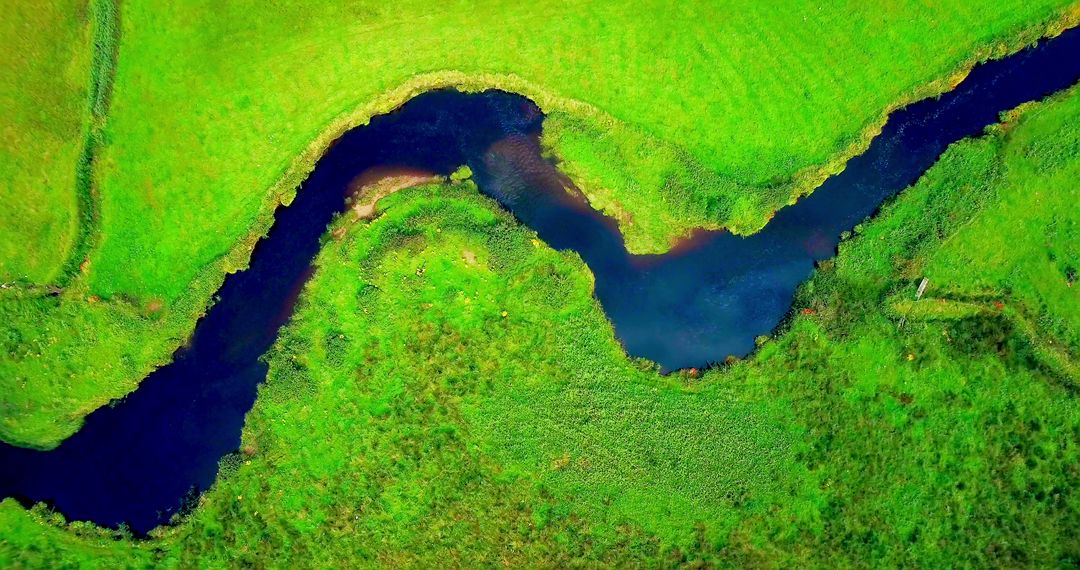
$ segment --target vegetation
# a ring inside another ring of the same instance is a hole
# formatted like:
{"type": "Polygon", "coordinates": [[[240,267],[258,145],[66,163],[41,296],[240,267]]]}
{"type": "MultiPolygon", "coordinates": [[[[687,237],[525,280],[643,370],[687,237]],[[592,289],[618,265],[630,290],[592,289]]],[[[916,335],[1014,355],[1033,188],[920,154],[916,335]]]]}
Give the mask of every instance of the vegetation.
{"type": "Polygon", "coordinates": [[[80,0],[66,0],[44,4],[20,2],[6,8],[0,27],[0,50],[8,55],[0,66],[0,108],[4,108],[4,120],[0,129],[0,199],[5,205],[0,211],[0,282],[7,288],[18,282],[25,284],[48,284],[57,275],[78,232],[77,205],[74,188],[86,112],[86,83],[90,61],[90,29],[86,17],[86,8],[80,0]]]}
{"type": "MultiPolygon", "coordinates": [[[[85,287],[77,284],[66,297],[56,296],[88,266],[87,257],[98,234],[98,195],[94,179],[94,163],[104,142],[103,129],[108,110],[119,39],[118,5],[112,0],[96,0],[90,5],[51,5],[42,10],[25,3],[20,4],[11,23],[23,26],[22,33],[3,38],[49,42],[49,49],[66,48],[52,57],[73,57],[64,73],[38,81],[1,77],[3,88],[42,89],[42,93],[23,93],[12,107],[52,113],[52,119],[39,119],[34,128],[14,122],[12,133],[34,139],[11,149],[12,183],[6,202],[29,206],[5,209],[9,217],[0,217],[0,232],[15,232],[3,240],[4,255],[0,262],[0,279],[11,279],[0,292],[0,313],[6,324],[0,328],[4,396],[0,406],[0,434],[11,434],[8,441],[34,447],[55,445],[88,413],[100,406],[102,394],[122,394],[130,389],[130,378],[144,376],[147,364],[160,363],[184,332],[152,335],[149,345],[135,335],[150,332],[146,326],[133,326],[131,307],[103,307],[95,296],[81,301],[85,287]],[[81,35],[92,29],[92,51],[86,38],[27,35],[40,29],[81,35]],[[28,163],[41,163],[60,172],[44,172],[46,181],[26,177],[40,169],[28,163]],[[34,130],[52,123],[69,131],[46,134],[34,130]],[[43,99],[67,94],[66,107],[43,99]],[[85,117],[84,134],[72,130],[79,117],[85,117]],[[40,144],[61,145],[54,151],[42,151],[40,144]],[[72,158],[77,143],[82,142],[78,158],[72,158]],[[51,350],[52,358],[40,358],[44,352],[51,350]],[[38,24],[38,19],[50,20],[50,25],[38,24]],[[55,407],[66,417],[56,418],[55,407]],[[52,235],[65,225],[63,235],[52,235]]],[[[34,66],[34,72],[57,73],[56,69],[34,66]]],[[[15,63],[28,61],[13,57],[15,63]]]]}
{"type": "Polygon", "coordinates": [[[591,293],[589,272],[576,256],[552,251],[464,182],[399,191],[380,202],[381,215],[368,223],[345,216],[322,251],[297,313],[268,357],[272,372],[246,422],[242,452],[222,460],[222,476],[189,517],[144,542],[106,538],[80,526],[68,534],[41,509],[29,513],[8,502],[0,506],[0,561],[36,566],[60,560],[136,566],[153,562],[178,567],[229,565],[327,566],[347,559],[368,566],[586,565],[809,567],[1071,566],[1079,562],[1080,409],[1071,377],[1046,359],[1046,349],[1075,366],[1080,290],[1073,285],[1080,254],[1073,245],[1080,197],[1080,88],[1049,101],[1025,107],[984,138],[957,143],[923,179],[856,232],[800,291],[795,312],[782,331],[746,360],[704,373],[660,377],[649,365],[625,359],[591,293]],[[913,302],[921,278],[931,279],[923,299],[913,302]],[[1000,255],[1002,245],[1025,256],[1000,255]]]}
{"type": "MultiPolygon", "coordinates": [[[[434,15],[425,0],[396,1],[392,10],[378,3],[221,3],[124,4],[118,28],[116,4],[102,0],[92,6],[96,24],[89,106],[68,105],[60,118],[44,122],[70,136],[87,108],[92,109],[82,162],[74,136],[60,137],[68,153],[49,163],[65,176],[46,192],[11,191],[14,217],[0,224],[20,244],[0,272],[41,284],[72,276],[57,299],[41,298],[50,290],[23,286],[0,301],[0,341],[13,348],[0,359],[0,439],[49,448],[75,431],[85,413],[129,391],[185,339],[227,272],[243,267],[253,244],[270,224],[272,207],[287,201],[314,161],[338,134],[426,89],[450,85],[468,89],[498,87],[527,94],[552,114],[546,142],[595,203],[618,216],[635,251],[660,251],[693,227],[726,225],[743,232],[759,227],[771,211],[809,189],[864,145],[891,107],[946,89],[973,61],[1005,53],[1076,22],[1080,14],[1072,0],[925,3],[908,1],[879,6],[838,1],[789,4],[780,11],[750,0],[724,4],[671,3],[541,2],[522,14],[519,4],[495,0],[434,15]],[[111,91],[105,79],[120,42],[111,91]]],[[[52,93],[53,72],[40,81],[10,70],[33,64],[11,57],[5,65],[22,106],[41,93],[52,93]]],[[[39,152],[17,141],[4,144],[26,154],[1,176],[6,188],[30,188],[39,152]]],[[[89,45],[45,39],[49,46],[89,45]]]]}
{"type": "Polygon", "coordinates": [[[129,567],[150,564],[155,547],[144,544],[130,542],[124,533],[99,529],[85,523],[74,523],[58,528],[63,522],[63,518],[39,505],[30,510],[25,510],[13,499],[3,499],[0,503],[0,520],[4,521],[3,535],[0,539],[0,566],[7,568],[38,567],[61,568],[106,568],[129,567]]]}
{"type": "Polygon", "coordinates": [[[94,166],[99,152],[104,143],[103,131],[108,112],[119,46],[119,9],[118,0],[95,0],[91,3],[94,22],[92,65],[90,69],[89,104],[90,122],[76,172],[75,191],[78,202],[79,230],[61,277],[64,285],[80,271],[85,271],[89,253],[99,232],[99,200],[94,178],[94,166]]]}

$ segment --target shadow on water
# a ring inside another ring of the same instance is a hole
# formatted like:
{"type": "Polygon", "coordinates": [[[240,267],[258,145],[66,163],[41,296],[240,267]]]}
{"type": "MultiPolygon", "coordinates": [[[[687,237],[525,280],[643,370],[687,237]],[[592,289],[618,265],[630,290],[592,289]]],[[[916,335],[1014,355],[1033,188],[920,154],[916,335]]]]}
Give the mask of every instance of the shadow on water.
{"type": "Polygon", "coordinates": [[[344,134],[319,162],[290,207],[278,209],[270,234],[256,245],[248,270],[227,277],[215,304],[197,326],[188,347],[178,350],[172,363],[154,372],[125,400],[91,413],[81,431],[47,453],[0,444],[0,496],[15,496],[25,503],[46,501],[72,520],[89,520],[104,526],[128,525],[139,534],[168,521],[184,501],[213,484],[221,457],[238,449],[243,420],[268,369],[260,358],[271,346],[306,280],[328,223],[345,208],[351,182],[362,173],[389,166],[447,175],[462,163],[470,166],[481,191],[499,202],[555,249],[577,251],[595,275],[595,294],[629,354],[655,360],[666,370],[707,364],[752,351],[755,337],[772,331],[789,310],[796,287],[810,276],[816,262],[834,256],[839,235],[875,212],[884,201],[915,181],[953,141],[978,134],[1004,111],[1064,88],[1080,79],[1080,31],[1074,30],[1005,59],[981,65],[955,90],[937,99],[916,103],[894,114],[869,149],[808,197],[780,211],[761,232],[744,238],[724,232],[703,232],[666,255],[630,256],[614,221],[592,210],[540,153],[538,139],[544,116],[532,102],[517,95],[492,91],[478,94],[438,91],[416,97],[400,109],[344,134]]]}

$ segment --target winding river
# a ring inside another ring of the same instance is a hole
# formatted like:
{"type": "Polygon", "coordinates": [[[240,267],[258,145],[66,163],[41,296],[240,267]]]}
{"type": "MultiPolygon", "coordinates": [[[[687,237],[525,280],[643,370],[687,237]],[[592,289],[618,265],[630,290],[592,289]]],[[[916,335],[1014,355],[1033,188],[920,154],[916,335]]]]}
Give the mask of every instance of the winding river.
{"type": "Polygon", "coordinates": [[[342,136],[319,162],[290,207],[278,208],[271,232],[255,246],[249,269],[226,277],[215,304],[197,325],[190,343],[176,352],[172,363],[153,372],[126,399],[90,414],[81,430],[52,451],[37,451],[0,444],[0,496],[14,496],[25,504],[45,501],[72,520],[88,520],[111,528],[125,523],[139,535],[165,522],[215,481],[220,457],[237,450],[244,418],[268,369],[259,357],[269,350],[308,277],[328,223],[345,209],[350,187],[357,177],[378,168],[446,174],[468,163],[480,190],[500,203],[553,248],[576,251],[595,275],[595,294],[628,354],[653,360],[666,370],[706,365],[752,351],[755,337],[771,332],[789,311],[796,288],[810,276],[816,262],[834,256],[840,234],[872,215],[884,201],[915,182],[951,142],[979,134],[1004,111],[1070,86],[1080,79],[1080,30],[1072,30],[1004,59],[980,65],[956,89],[939,98],[915,103],[895,113],[869,148],[807,198],[780,210],[761,232],[744,238],[722,231],[702,232],[667,255],[629,255],[614,220],[593,210],[541,154],[538,140],[544,117],[536,105],[521,96],[495,91],[474,94],[440,90],[416,97],[402,107],[342,136]]]}

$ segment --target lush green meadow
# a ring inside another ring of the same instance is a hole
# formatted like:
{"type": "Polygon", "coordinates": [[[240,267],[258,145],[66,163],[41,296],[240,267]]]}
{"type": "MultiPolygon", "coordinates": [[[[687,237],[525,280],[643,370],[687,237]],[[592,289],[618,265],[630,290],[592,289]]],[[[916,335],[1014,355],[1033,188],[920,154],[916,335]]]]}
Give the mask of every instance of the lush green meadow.
{"type": "Polygon", "coordinates": [[[41,5],[20,1],[5,9],[4,18],[0,19],[0,49],[6,55],[0,66],[0,106],[4,111],[4,119],[0,126],[0,201],[5,205],[0,210],[0,283],[38,284],[51,282],[57,276],[78,233],[76,170],[83,143],[84,122],[88,112],[86,87],[89,74],[91,47],[88,9],[80,0],[62,0],[41,5]]]}
{"type": "Polygon", "coordinates": [[[661,377],[647,364],[626,359],[592,296],[589,272],[576,256],[552,251],[466,183],[406,190],[383,200],[376,220],[356,223],[325,245],[296,315],[269,356],[271,374],[246,422],[242,452],[222,460],[223,474],[189,517],[146,541],[111,540],[106,533],[77,524],[68,534],[44,511],[28,513],[9,501],[0,506],[0,562],[38,566],[61,560],[72,564],[198,566],[242,565],[329,566],[346,559],[359,566],[521,566],[982,567],[1068,567],[1080,561],[1080,417],[1074,382],[1058,365],[1080,362],[1076,241],[1080,194],[1080,90],[1014,112],[987,137],[957,143],[924,178],[857,231],[800,291],[793,317],[749,359],[704,374],[661,377]],[[929,277],[926,310],[909,310],[922,277],[929,277]],[[979,310],[948,310],[963,302],[979,310]]]}
{"type": "MultiPolygon", "coordinates": [[[[540,2],[527,9],[503,0],[451,4],[435,14],[426,1],[334,3],[133,3],[120,6],[118,30],[108,1],[63,12],[83,15],[71,32],[85,36],[90,12],[109,41],[96,41],[92,79],[81,88],[91,104],[68,103],[44,128],[74,130],[111,90],[107,116],[96,117],[90,187],[71,179],[80,165],[76,135],[55,143],[66,150],[47,166],[66,176],[47,192],[26,176],[42,153],[4,134],[11,156],[0,179],[11,197],[0,232],[18,239],[7,243],[0,277],[52,285],[66,260],[74,278],[59,297],[42,297],[41,288],[19,287],[0,301],[0,438],[24,445],[51,447],[75,431],[85,413],[128,392],[183,341],[226,273],[243,266],[254,242],[270,224],[272,207],[287,200],[323,149],[339,133],[432,87],[502,88],[527,94],[550,113],[545,142],[596,205],[618,216],[633,250],[659,251],[694,227],[758,228],[774,209],[809,189],[865,144],[891,108],[947,88],[972,62],[1008,52],[1076,21],[1080,13],[1070,0],[866,4],[840,0],[775,4],[741,1],[720,6],[703,3],[540,2]],[[108,74],[115,30],[120,44],[114,77],[103,91],[108,74]]],[[[7,58],[0,65],[22,104],[37,97],[57,97],[57,74],[20,75],[19,66],[45,69],[30,56],[7,58]]],[[[26,12],[13,20],[24,30],[45,27],[45,16],[26,12]]],[[[79,46],[40,35],[34,41],[75,51],[79,46]]],[[[81,52],[79,68],[85,78],[87,54],[81,52]]]]}

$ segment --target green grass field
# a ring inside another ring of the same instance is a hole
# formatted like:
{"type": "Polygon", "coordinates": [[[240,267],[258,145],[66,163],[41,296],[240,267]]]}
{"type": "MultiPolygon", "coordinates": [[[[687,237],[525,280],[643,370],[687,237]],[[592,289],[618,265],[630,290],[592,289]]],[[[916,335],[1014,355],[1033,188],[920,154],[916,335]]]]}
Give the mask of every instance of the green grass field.
{"type": "Polygon", "coordinates": [[[1014,112],[986,137],[956,143],[928,174],[854,234],[799,292],[796,315],[751,358],[705,374],[661,377],[647,365],[625,359],[593,297],[589,272],[576,256],[552,251],[466,183],[406,190],[380,201],[381,216],[327,242],[297,312],[269,356],[271,373],[246,421],[242,451],[223,460],[221,477],[190,516],[147,541],[132,541],[80,524],[67,531],[53,514],[0,503],[0,564],[34,566],[56,565],[207,567],[247,565],[425,567],[708,566],[775,567],[1068,567],[1080,561],[1080,541],[1075,534],[1080,510],[1080,411],[1075,404],[1075,377],[1062,374],[1057,358],[1074,367],[1080,358],[1075,315],[1080,314],[1080,288],[1072,286],[1080,256],[1071,237],[1080,220],[1080,186],[1080,89],[1014,112]],[[929,277],[928,309],[901,313],[922,277],[929,277]]]}
{"type": "MultiPolygon", "coordinates": [[[[436,14],[422,1],[336,5],[228,3],[123,4],[100,0],[63,11],[80,17],[36,36],[49,12],[17,14],[10,25],[50,49],[60,44],[77,55],[49,54],[46,62],[76,60],[70,80],[91,102],[69,96],[46,127],[68,124],[55,161],[41,161],[41,151],[16,141],[31,131],[18,127],[3,142],[13,150],[0,179],[13,197],[0,230],[8,237],[0,279],[28,281],[0,299],[0,438],[23,445],[50,448],[75,431],[85,413],[129,392],[185,339],[226,273],[243,267],[254,241],[269,225],[273,206],[288,199],[321,151],[339,133],[431,87],[502,88],[528,94],[550,113],[545,142],[596,205],[617,216],[634,251],[661,251],[692,228],[727,226],[743,232],[758,228],[773,210],[810,189],[865,145],[892,107],[947,89],[974,61],[1004,54],[1080,19],[1076,3],[1065,0],[863,4],[840,1],[769,6],[747,1],[728,5],[588,2],[521,5],[502,1],[455,4],[436,14]],[[104,109],[92,122],[93,166],[83,187],[74,180],[79,161],[79,126],[90,111],[104,109]],[[56,190],[40,187],[28,164],[47,164],[56,190]],[[53,299],[31,284],[53,284],[66,266],[63,294],[53,299]],[[84,43],[48,39],[70,28],[84,43]],[[90,27],[97,31],[93,58],[85,52],[90,27]],[[119,38],[115,67],[108,55],[119,38]]],[[[47,69],[34,58],[6,58],[2,71],[19,92],[19,103],[61,95],[56,72],[25,76],[19,66],[47,69]]],[[[4,34],[4,42],[19,42],[15,31],[4,34]]]]}
{"type": "Polygon", "coordinates": [[[64,0],[39,6],[34,3],[18,2],[7,8],[0,24],[0,48],[6,55],[0,67],[0,108],[4,109],[4,120],[0,125],[0,200],[5,204],[0,210],[0,283],[35,284],[51,283],[61,269],[78,234],[78,216],[76,188],[77,165],[83,148],[91,48],[89,16],[82,2],[64,0]]]}

